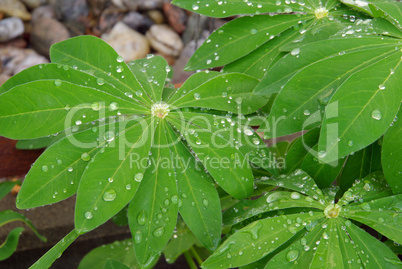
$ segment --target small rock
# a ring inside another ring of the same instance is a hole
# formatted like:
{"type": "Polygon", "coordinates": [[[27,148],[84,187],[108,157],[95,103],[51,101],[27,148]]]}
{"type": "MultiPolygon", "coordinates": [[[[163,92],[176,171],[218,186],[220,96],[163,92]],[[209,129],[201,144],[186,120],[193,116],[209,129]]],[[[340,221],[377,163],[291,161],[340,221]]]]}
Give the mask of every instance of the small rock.
{"type": "Polygon", "coordinates": [[[49,18],[42,18],[36,21],[33,27],[30,40],[33,48],[39,53],[45,56],[49,57],[49,50],[51,45],[57,42],[59,42],[69,38],[70,34],[64,25],[56,20],[49,18]]]}
{"type": "Polygon", "coordinates": [[[111,0],[112,3],[117,7],[121,9],[124,9],[125,11],[126,7],[125,4],[123,0],[111,0]]]}
{"type": "Polygon", "coordinates": [[[23,20],[29,20],[31,19],[31,15],[27,10],[24,4],[17,0],[1,0],[0,5],[0,13],[4,13],[9,16],[12,17],[17,17],[23,20]]]}
{"type": "Polygon", "coordinates": [[[130,12],[125,15],[122,21],[124,23],[135,30],[140,31],[138,32],[144,33],[150,28],[153,23],[149,18],[137,12],[132,11],[134,12],[130,12]]]}
{"type": "Polygon", "coordinates": [[[197,40],[199,38],[200,34],[203,30],[207,30],[211,31],[210,27],[210,20],[215,20],[206,16],[200,15],[196,13],[192,13],[188,18],[187,22],[187,26],[185,30],[182,35],[182,39],[184,44],[186,44],[193,40],[197,40]]]}
{"type": "Polygon", "coordinates": [[[31,23],[34,24],[35,24],[36,21],[41,18],[56,18],[56,14],[52,6],[48,5],[44,5],[46,6],[41,6],[33,10],[32,15],[31,23]]]}
{"type": "Polygon", "coordinates": [[[85,21],[85,20],[88,15],[88,6],[86,0],[71,0],[67,1],[63,0],[49,0],[49,4],[51,4],[56,12],[57,16],[58,19],[62,21],[85,21]]]}
{"type": "Polygon", "coordinates": [[[185,11],[182,9],[169,3],[165,3],[163,7],[163,10],[169,24],[177,33],[181,34],[186,28],[187,19],[187,15],[185,11]]]}
{"type": "Polygon", "coordinates": [[[15,17],[10,17],[12,18],[7,18],[0,21],[0,42],[3,42],[8,41],[15,38],[20,35],[23,34],[24,30],[24,25],[23,21],[19,18],[15,17]]]}
{"type": "Polygon", "coordinates": [[[134,3],[135,3],[138,5],[138,9],[141,10],[147,10],[162,9],[164,1],[165,0],[123,0],[126,4],[127,7],[129,2],[134,3]]]}
{"type": "Polygon", "coordinates": [[[109,7],[103,11],[99,19],[98,26],[98,30],[102,33],[108,32],[111,28],[112,29],[115,24],[123,19],[124,15],[120,9],[113,7],[109,7]]]}
{"type": "Polygon", "coordinates": [[[27,42],[23,37],[19,37],[19,38],[14,39],[8,42],[2,43],[0,43],[0,48],[7,47],[7,46],[11,47],[20,48],[26,48],[27,46],[27,42]]]}
{"type": "Polygon", "coordinates": [[[77,21],[67,21],[63,23],[65,27],[66,27],[70,34],[70,37],[78,36],[80,35],[84,35],[86,30],[86,25],[77,21]]]}
{"type": "Polygon", "coordinates": [[[0,48],[0,60],[3,65],[3,73],[7,75],[11,76],[29,67],[39,64],[42,64],[50,62],[46,58],[38,54],[32,49],[22,49],[10,47],[0,48]]]}
{"type": "Polygon", "coordinates": [[[146,13],[148,16],[154,23],[159,24],[163,24],[164,22],[164,18],[163,13],[158,10],[150,10],[146,13]]]}
{"type": "Polygon", "coordinates": [[[153,48],[160,53],[175,57],[179,56],[183,48],[183,43],[179,35],[171,28],[167,25],[153,25],[147,32],[146,34],[153,48]]]}
{"type": "Polygon", "coordinates": [[[23,3],[30,9],[31,9],[31,10],[36,8],[42,5],[46,4],[46,0],[22,0],[23,3]]]}
{"type": "Polygon", "coordinates": [[[143,58],[150,53],[150,47],[147,38],[129,27],[122,22],[118,22],[109,33],[106,33],[101,36],[102,39],[114,48],[119,55],[123,57],[124,61],[128,62],[137,59],[143,58]]]}

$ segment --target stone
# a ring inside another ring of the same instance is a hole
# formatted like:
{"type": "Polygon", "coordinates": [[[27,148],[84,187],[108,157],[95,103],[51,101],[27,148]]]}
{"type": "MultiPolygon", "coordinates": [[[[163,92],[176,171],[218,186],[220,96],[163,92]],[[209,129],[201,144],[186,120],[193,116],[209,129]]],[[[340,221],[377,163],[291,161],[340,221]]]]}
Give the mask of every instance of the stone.
{"type": "Polygon", "coordinates": [[[163,14],[158,10],[150,10],[146,12],[147,15],[154,23],[159,24],[163,24],[165,21],[163,14]]]}
{"type": "Polygon", "coordinates": [[[138,4],[138,9],[141,10],[147,10],[162,9],[164,1],[165,0],[123,0],[126,4],[127,7],[128,5],[128,3],[132,2],[132,3],[134,2],[138,4]]]}
{"type": "Polygon", "coordinates": [[[163,6],[163,10],[169,24],[177,33],[181,34],[186,28],[187,19],[187,15],[185,11],[182,9],[169,3],[165,3],[163,6]]]}
{"type": "Polygon", "coordinates": [[[31,10],[36,8],[42,5],[46,4],[46,0],[22,0],[23,3],[30,9],[31,9],[31,10]]]}
{"type": "Polygon", "coordinates": [[[1,0],[0,5],[0,13],[3,13],[10,17],[17,17],[23,20],[29,20],[31,19],[31,15],[27,10],[24,4],[17,0],[1,0]]]}
{"type": "Polygon", "coordinates": [[[56,12],[57,18],[62,21],[85,21],[88,15],[88,8],[87,1],[85,0],[71,0],[67,1],[63,0],[49,0],[49,4],[51,4],[56,12]]]}
{"type": "Polygon", "coordinates": [[[0,73],[0,86],[6,82],[11,76],[8,75],[3,73],[0,73]]]}
{"type": "Polygon", "coordinates": [[[35,24],[36,21],[41,18],[56,18],[56,14],[52,6],[48,5],[44,5],[46,6],[41,6],[37,8],[32,11],[32,16],[31,23],[34,24],[35,24]]]}
{"type": "Polygon", "coordinates": [[[67,29],[71,37],[82,35],[84,35],[86,32],[86,25],[77,21],[67,21],[63,23],[64,25],[67,29]]]}
{"type": "Polygon", "coordinates": [[[112,29],[109,33],[102,34],[101,38],[115,49],[118,54],[123,57],[124,61],[128,62],[137,59],[143,58],[150,53],[150,48],[149,43],[146,37],[134,30],[129,27],[122,22],[118,22],[112,29]]]}
{"type": "Polygon", "coordinates": [[[179,56],[183,48],[183,43],[180,37],[172,28],[167,25],[161,24],[163,25],[154,25],[147,31],[146,35],[150,41],[151,45],[156,51],[166,55],[175,57],[179,56]]]}
{"type": "Polygon", "coordinates": [[[15,17],[9,17],[11,18],[7,18],[0,21],[0,42],[5,42],[13,39],[23,34],[24,30],[24,25],[23,21],[19,18],[15,17]]]}
{"type": "Polygon", "coordinates": [[[0,43],[0,48],[6,47],[10,46],[8,47],[22,48],[26,48],[28,44],[26,40],[22,37],[18,37],[10,41],[2,43],[0,43]]]}
{"type": "Polygon", "coordinates": [[[105,8],[106,8],[108,4],[108,0],[87,0],[89,11],[94,18],[98,18],[102,13],[105,8]]]}
{"type": "Polygon", "coordinates": [[[39,53],[44,56],[49,57],[49,50],[51,45],[57,42],[59,42],[69,38],[70,36],[69,32],[63,24],[51,18],[42,18],[37,20],[33,27],[30,40],[33,48],[39,53]]]}
{"type": "Polygon", "coordinates": [[[145,16],[140,13],[132,11],[132,12],[127,13],[122,20],[122,22],[126,24],[128,26],[139,32],[144,33],[150,28],[153,23],[152,20],[145,16]]]}
{"type": "Polygon", "coordinates": [[[204,30],[208,30],[210,31],[209,27],[211,18],[196,13],[192,13],[188,18],[185,31],[183,32],[182,37],[183,43],[186,44],[193,40],[197,40],[199,38],[200,34],[204,30]]]}
{"type": "Polygon", "coordinates": [[[25,69],[38,64],[42,64],[50,62],[46,58],[40,55],[32,49],[22,49],[11,47],[0,48],[0,60],[3,66],[3,70],[2,73],[11,76],[25,69]]]}
{"type": "Polygon", "coordinates": [[[117,8],[112,6],[104,10],[100,16],[97,28],[100,33],[101,34],[107,32],[111,30],[115,24],[123,19],[124,15],[121,10],[117,8]]]}

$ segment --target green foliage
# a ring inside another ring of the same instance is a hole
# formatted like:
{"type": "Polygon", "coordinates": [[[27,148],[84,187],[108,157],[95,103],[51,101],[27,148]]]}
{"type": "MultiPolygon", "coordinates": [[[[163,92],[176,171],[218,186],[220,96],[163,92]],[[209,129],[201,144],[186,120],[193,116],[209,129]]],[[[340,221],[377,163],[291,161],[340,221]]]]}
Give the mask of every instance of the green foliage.
{"type": "Polygon", "coordinates": [[[186,70],[196,70],[223,67],[220,72],[208,70],[195,73],[178,89],[173,89],[169,83],[172,73],[164,58],[152,55],[126,64],[111,47],[97,38],[88,36],[72,38],[52,46],[50,53],[52,63],[32,67],[14,76],[0,88],[0,135],[20,140],[17,146],[22,149],[46,148],[27,175],[17,199],[18,208],[28,208],[51,204],[76,194],[75,229],[36,263],[32,268],[46,268],[81,234],[91,231],[111,218],[120,225],[129,225],[133,239],[94,249],[80,264],[80,268],[151,268],[163,253],[167,261],[172,263],[183,254],[192,269],[199,265],[205,268],[275,268],[283,267],[306,268],[400,268],[401,263],[396,255],[402,242],[401,167],[402,163],[400,109],[402,97],[402,50],[401,3],[394,1],[314,1],[173,0],[174,5],[216,18],[243,15],[228,22],[211,34],[188,62],[186,70]],[[274,145],[268,148],[251,126],[257,126],[274,145]],[[297,137],[291,142],[275,142],[276,138],[293,134],[297,137]],[[373,237],[376,233],[388,239],[385,244],[373,237]]]}

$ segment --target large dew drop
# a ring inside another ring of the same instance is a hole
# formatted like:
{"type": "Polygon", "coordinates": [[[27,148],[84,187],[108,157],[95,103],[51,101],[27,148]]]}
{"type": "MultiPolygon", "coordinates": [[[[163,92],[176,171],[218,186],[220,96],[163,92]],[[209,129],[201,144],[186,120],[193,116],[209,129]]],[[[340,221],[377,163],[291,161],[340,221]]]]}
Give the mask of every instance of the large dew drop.
{"type": "Polygon", "coordinates": [[[116,197],[116,195],[117,195],[115,190],[114,189],[110,189],[106,191],[105,191],[103,196],[103,200],[106,201],[114,201],[116,197]]]}
{"type": "Polygon", "coordinates": [[[137,173],[134,178],[136,180],[134,181],[141,182],[143,178],[143,173],[137,173]]]}
{"type": "Polygon", "coordinates": [[[91,212],[87,211],[86,213],[85,211],[84,217],[87,219],[92,219],[93,218],[93,214],[91,212]]]}
{"type": "Polygon", "coordinates": [[[142,226],[143,224],[144,226],[147,221],[148,217],[148,216],[146,212],[146,211],[143,210],[138,214],[137,219],[138,224],[142,226]]]}
{"type": "Polygon", "coordinates": [[[153,235],[156,237],[160,237],[164,234],[165,230],[164,226],[160,226],[162,227],[157,228],[153,231],[153,235]]]}
{"type": "Polygon", "coordinates": [[[289,251],[286,255],[286,258],[288,262],[292,262],[296,260],[298,258],[299,252],[298,250],[293,250],[289,251]]]}
{"type": "Polygon", "coordinates": [[[142,236],[143,238],[142,231],[138,230],[137,230],[134,236],[134,243],[137,244],[141,243],[142,241],[142,236]]]}
{"type": "Polygon", "coordinates": [[[91,157],[87,152],[83,152],[85,153],[82,153],[81,158],[83,161],[88,161],[92,158],[91,157]]]}
{"type": "Polygon", "coordinates": [[[373,119],[377,120],[381,120],[382,116],[381,112],[377,109],[376,109],[374,110],[373,110],[371,115],[373,119]]]}

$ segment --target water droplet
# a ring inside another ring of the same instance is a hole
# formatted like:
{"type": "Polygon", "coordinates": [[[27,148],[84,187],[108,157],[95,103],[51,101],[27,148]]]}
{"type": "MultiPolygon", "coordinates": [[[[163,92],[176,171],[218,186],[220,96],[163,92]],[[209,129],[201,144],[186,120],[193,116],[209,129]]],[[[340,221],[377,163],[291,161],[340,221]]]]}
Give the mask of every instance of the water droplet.
{"type": "Polygon", "coordinates": [[[138,224],[142,226],[142,225],[146,225],[144,224],[146,223],[148,218],[147,214],[145,210],[143,210],[138,214],[137,219],[138,224]]]}
{"type": "Polygon", "coordinates": [[[130,190],[131,188],[131,184],[127,184],[126,187],[127,190],[130,190]]]}
{"type": "Polygon", "coordinates": [[[202,199],[204,200],[202,202],[205,207],[208,207],[209,203],[210,202],[206,199],[202,199]]]}
{"type": "Polygon", "coordinates": [[[117,55],[116,61],[121,63],[122,62],[124,61],[123,57],[119,55],[118,57],[117,55]]]}
{"type": "Polygon", "coordinates": [[[103,196],[103,200],[106,201],[111,201],[115,200],[116,196],[117,195],[115,190],[114,189],[110,189],[106,191],[105,191],[103,196]]]}
{"type": "Polygon", "coordinates": [[[385,220],[381,217],[380,216],[377,220],[378,222],[383,223],[384,221],[385,220]]]}
{"type": "Polygon", "coordinates": [[[171,197],[171,202],[174,204],[178,204],[178,201],[179,199],[177,195],[175,195],[171,197]]]}
{"type": "Polygon", "coordinates": [[[142,238],[143,236],[142,231],[138,230],[135,232],[134,241],[135,242],[133,243],[138,244],[142,242],[142,238]]]}
{"type": "Polygon", "coordinates": [[[255,138],[252,139],[253,144],[258,145],[260,144],[260,140],[259,139],[255,137],[255,138]]]}
{"type": "Polygon", "coordinates": [[[259,31],[256,29],[251,29],[250,32],[251,34],[255,34],[259,31]]]}
{"type": "Polygon", "coordinates": [[[109,106],[109,110],[112,111],[114,111],[118,109],[119,107],[119,106],[116,102],[112,102],[109,106]]]}
{"type": "Polygon", "coordinates": [[[93,214],[91,212],[87,211],[86,213],[85,211],[84,217],[87,219],[92,219],[93,218],[93,214]]]}
{"type": "Polygon", "coordinates": [[[348,146],[353,146],[353,141],[349,140],[348,142],[348,146]]]}
{"type": "Polygon", "coordinates": [[[380,84],[379,87],[380,90],[385,90],[386,87],[382,84],[380,84]]]}
{"type": "Polygon", "coordinates": [[[326,151],[319,151],[318,154],[318,158],[324,158],[326,155],[327,154],[326,151]]]}
{"type": "Polygon", "coordinates": [[[139,91],[136,91],[135,95],[136,93],[136,96],[141,97],[143,95],[141,91],[137,90],[139,91]]]}
{"type": "Polygon", "coordinates": [[[83,152],[85,153],[82,153],[81,158],[83,161],[88,161],[92,158],[90,156],[87,152],[83,152]]]}
{"type": "Polygon", "coordinates": [[[237,97],[235,100],[236,103],[240,105],[242,102],[243,101],[241,97],[237,97]]]}
{"type": "Polygon", "coordinates": [[[195,4],[192,5],[192,10],[196,11],[197,10],[199,9],[199,6],[195,4]]]}
{"type": "Polygon", "coordinates": [[[303,114],[307,116],[311,114],[309,110],[304,110],[303,114]]]}
{"type": "Polygon", "coordinates": [[[104,83],[105,85],[105,80],[102,78],[97,78],[97,81],[96,81],[99,86],[103,85],[104,83]]]}
{"type": "Polygon", "coordinates": [[[97,111],[99,111],[101,108],[101,104],[99,102],[95,102],[91,104],[91,106],[92,110],[97,111]]]}
{"type": "Polygon", "coordinates": [[[201,96],[199,93],[195,93],[194,96],[195,99],[198,100],[202,97],[201,96]]]}
{"type": "Polygon", "coordinates": [[[299,252],[298,250],[291,250],[286,254],[286,258],[288,262],[292,262],[296,260],[298,258],[299,252]]]}
{"type": "Polygon", "coordinates": [[[143,173],[137,173],[134,178],[136,180],[134,181],[141,182],[143,178],[143,173]]]}
{"type": "Polygon", "coordinates": [[[106,131],[104,135],[105,140],[109,142],[113,141],[115,137],[115,133],[112,131],[106,131]]]}
{"type": "Polygon", "coordinates": [[[373,110],[371,115],[373,119],[379,120],[383,117],[382,116],[381,112],[377,109],[376,109],[374,110],[373,110]]]}
{"type": "Polygon", "coordinates": [[[43,165],[42,167],[42,171],[45,172],[47,172],[49,168],[48,167],[47,165],[43,165]]]}
{"type": "Polygon", "coordinates": [[[164,226],[160,226],[162,227],[157,228],[153,231],[153,235],[156,237],[160,237],[164,234],[165,230],[164,226]]]}
{"type": "Polygon", "coordinates": [[[227,97],[227,92],[222,92],[222,97],[227,97]]]}
{"type": "Polygon", "coordinates": [[[119,65],[117,66],[116,67],[116,72],[119,73],[123,72],[124,71],[124,67],[119,65]]]}
{"type": "Polygon", "coordinates": [[[72,172],[73,170],[72,166],[71,168],[70,166],[67,170],[69,171],[67,172],[72,172]]]}
{"type": "Polygon", "coordinates": [[[290,52],[292,56],[297,56],[300,52],[300,48],[295,48],[290,52]]]}
{"type": "Polygon", "coordinates": [[[296,200],[299,199],[300,199],[301,195],[297,192],[292,192],[290,196],[291,198],[296,200]]]}
{"type": "Polygon", "coordinates": [[[58,159],[57,162],[57,164],[62,164],[62,160],[58,159]]]}
{"type": "Polygon", "coordinates": [[[56,79],[54,82],[55,86],[61,86],[62,82],[60,79],[56,79]]]}

